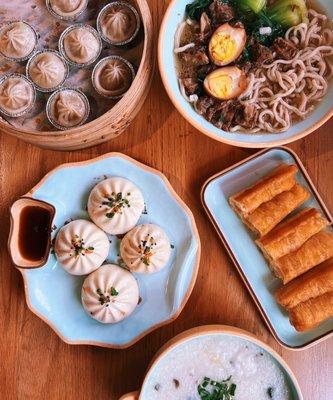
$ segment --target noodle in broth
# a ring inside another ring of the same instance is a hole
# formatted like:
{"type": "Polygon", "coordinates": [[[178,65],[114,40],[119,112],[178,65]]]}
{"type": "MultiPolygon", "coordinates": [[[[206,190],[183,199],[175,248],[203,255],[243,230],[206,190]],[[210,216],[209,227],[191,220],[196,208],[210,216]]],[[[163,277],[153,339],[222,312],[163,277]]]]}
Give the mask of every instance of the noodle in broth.
{"type": "MultiPolygon", "coordinates": [[[[306,117],[314,108],[315,103],[321,100],[326,94],[328,90],[328,82],[332,75],[332,67],[328,58],[333,55],[333,35],[332,30],[326,27],[328,17],[313,10],[309,10],[309,25],[303,23],[290,29],[286,32],[285,39],[294,43],[300,49],[292,60],[279,59],[267,65],[263,64],[261,68],[256,69],[250,76],[247,90],[239,98],[240,102],[244,104],[250,103],[255,105],[257,113],[256,127],[251,132],[267,131],[273,133],[282,132],[288,130],[295,119],[306,117]]],[[[231,128],[232,132],[245,130],[239,125],[231,128]]]]}
{"type": "MultiPolygon", "coordinates": [[[[251,126],[236,118],[227,128],[217,120],[209,117],[214,115],[214,110],[206,114],[200,111],[199,103],[202,97],[210,95],[194,92],[188,93],[183,80],[197,75],[196,69],[187,62],[182,62],[181,55],[187,52],[194,52],[197,46],[195,31],[199,30],[201,23],[188,18],[179,25],[174,38],[174,47],[180,91],[186,100],[192,104],[195,110],[219,128],[233,132],[260,133],[264,132],[277,133],[286,131],[296,122],[307,117],[328,92],[329,82],[333,74],[332,58],[333,54],[333,32],[331,28],[331,22],[326,15],[311,8],[308,12],[308,23],[303,22],[286,30],[283,38],[295,48],[295,55],[289,59],[280,57],[276,52],[272,52],[272,60],[267,63],[263,62],[259,66],[253,63],[247,74],[247,88],[237,97],[232,100],[212,100],[212,107],[220,111],[223,120],[223,104],[230,103],[236,104],[236,113],[238,112],[237,107],[252,107],[251,126]]],[[[232,65],[238,66],[238,59],[232,65]]],[[[210,60],[210,66],[214,63],[210,60]]]]}

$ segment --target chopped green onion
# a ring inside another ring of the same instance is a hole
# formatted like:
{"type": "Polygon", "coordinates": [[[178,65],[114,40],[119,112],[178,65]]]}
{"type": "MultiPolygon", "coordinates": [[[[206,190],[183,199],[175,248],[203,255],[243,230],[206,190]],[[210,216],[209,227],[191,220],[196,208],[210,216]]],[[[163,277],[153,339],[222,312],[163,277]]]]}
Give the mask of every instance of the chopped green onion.
{"type": "Polygon", "coordinates": [[[231,376],[229,378],[220,382],[215,381],[207,377],[204,377],[203,380],[197,389],[201,400],[232,400],[235,394],[236,390],[236,384],[230,382],[231,376]]]}

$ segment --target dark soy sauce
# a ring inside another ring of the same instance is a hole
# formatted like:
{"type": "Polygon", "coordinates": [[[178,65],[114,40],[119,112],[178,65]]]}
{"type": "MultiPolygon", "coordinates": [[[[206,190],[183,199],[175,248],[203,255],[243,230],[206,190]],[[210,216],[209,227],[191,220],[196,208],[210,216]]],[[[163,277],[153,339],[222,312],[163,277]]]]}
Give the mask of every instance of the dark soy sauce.
{"type": "Polygon", "coordinates": [[[37,206],[27,206],[20,212],[18,247],[23,258],[33,261],[37,261],[43,259],[45,255],[48,246],[51,217],[49,212],[47,209],[37,206]]]}

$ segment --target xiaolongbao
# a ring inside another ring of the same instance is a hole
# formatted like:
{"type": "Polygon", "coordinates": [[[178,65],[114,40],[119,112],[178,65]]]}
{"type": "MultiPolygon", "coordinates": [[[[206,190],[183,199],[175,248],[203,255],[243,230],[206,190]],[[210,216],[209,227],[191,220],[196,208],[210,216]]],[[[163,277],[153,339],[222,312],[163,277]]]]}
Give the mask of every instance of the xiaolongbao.
{"type": "Polygon", "coordinates": [[[24,60],[28,58],[34,50],[36,46],[37,42],[37,37],[35,32],[31,26],[25,22],[21,21],[15,21],[7,24],[1,29],[0,34],[0,53],[7,58],[19,60],[24,60]]]}
{"type": "Polygon", "coordinates": [[[91,192],[88,201],[88,213],[93,222],[107,233],[116,235],[126,233],[135,226],[141,215],[144,209],[144,200],[140,190],[129,180],[117,177],[104,180],[96,185],[91,192]]]}
{"type": "Polygon", "coordinates": [[[97,91],[103,96],[111,98],[118,98],[124,95],[130,87],[134,78],[135,74],[133,67],[129,62],[121,57],[115,56],[110,56],[103,59],[95,66],[93,73],[93,83],[97,91]]]}
{"type": "Polygon", "coordinates": [[[62,128],[71,128],[80,125],[85,122],[89,114],[89,102],[85,95],[81,92],[75,89],[65,88],[67,89],[60,89],[51,96],[48,102],[47,109],[47,113],[50,120],[55,126],[62,128]]]}
{"type": "Polygon", "coordinates": [[[11,74],[3,78],[0,83],[0,110],[4,113],[9,116],[18,116],[22,115],[30,110],[34,103],[35,99],[35,90],[32,84],[25,76],[17,74],[11,74]]]}
{"type": "Polygon", "coordinates": [[[136,307],[139,301],[139,288],[136,280],[130,272],[116,265],[108,264],[102,266],[86,278],[83,284],[82,291],[82,303],[84,308],[88,315],[100,322],[105,323],[116,323],[121,321],[130,315],[136,307]]]}
{"type": "Polygon", "coordinates": [[[63,33],[63,37],[60,42],[63,43],[59,46],[63,49],[63,55],[67,58],[69,62],[77,64],[88,64],[94,62],[98,57],[101,51],[102,44],[97,32],[93,28],[88,25],[84,25],[86,26],[71,27],[63,33]]]}
{"type": "Polygon", "coordinates": [[[47,3],[50,10],[55,16],[60,17],[66,19],[71,19],[76,17],[80,14],[85,10],[87,6],[88,0],[47,0],[47,3]]]}
{"type": "Polygon", "coordinates": [[[140,24],[140,19],[136,9],[132,6],[124,2],[117,2],[117,1],[109,4],[103,8],[98,18],[97,26],[104,40],[115,45],[122,45],[127,43],[134,39],[134,38],[138,32],[140,24]]]}
{"type": "Polygon", "coordinates": [[[151,224],[143,224],[136,227],[126,234],[124,238],[122,239],[120,249],[120,254],[126,265],[132,272],[143,273],[153,273],[158,271],[166,265],[170,257],[171,248],[169,239],[163,230],[158,226],[151,224]]]}
{"type": "Polygon", "coordinates": [[[57,235],[54,248],[57,259],[60,265],[69,273],[75,275],[85,275],[91,273],[101,266],[107,257],[109,252],[110,244],[108,237],[104,232],[91,222],[84,220],[74,220],[61,228],[57,235]]]}
{"type": "Polygon", "coordinates": [[[42,51],[33,56],[29,61],[27,66],[28,74],[31,79],[41,91],[49,91],[54,89],[62,85],[67,77],[68,69],[66,64],[59,54],[54,51],[42,51]]]}

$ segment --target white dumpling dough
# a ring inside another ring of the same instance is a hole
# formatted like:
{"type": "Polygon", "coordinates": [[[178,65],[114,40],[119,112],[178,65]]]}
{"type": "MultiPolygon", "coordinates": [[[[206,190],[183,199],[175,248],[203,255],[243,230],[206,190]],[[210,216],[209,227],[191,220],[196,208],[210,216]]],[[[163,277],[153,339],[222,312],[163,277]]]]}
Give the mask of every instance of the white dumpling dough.
{"type": "Polygon", "coordinates": [[[106,232],[114,235],[126,233],[135,226],[141,215],[144,209],[144,200],[141,191],[129,180],[117,177],[113,177],[105,180],[97,184],[91,191],[88,201],[88,213],[93,222],[106,232]]]}
{"type": "Polygon", "coordinates": [[[124,238],[122,239],[120,247],[120,254],[126,265],[132,272],[143,273],[153,273],[158,271],[166,265],[170,257],[171,248],[169,239],[164,231],[156,225],[150,224],[143,224],[136,227],[126,234],[124,238]]]}
{"type": "Polygon", "coordinates": [[[93,223],[86,220],[74,220],[61,228],[57,235],[54,248],[57,259],[60,265],[69,273],[75,275],[85,275],[90,273],[99,268],[108,256],[110,245],[109,239],[105,233],[93,223]]]}
{"type": "Polygon", "coordinates": [[[139,301],[139,288],[136,280],[132,274],[127,270],[116,265],[108,264],[102,266],[97,270],[88,276],[85,280],[82,287],[82,301],[85,311],[93,318],[102,323],[116,323],[128,317],[135,309],[139,301]]]}

